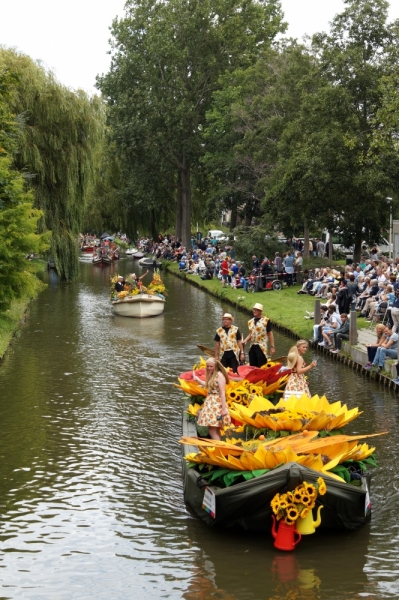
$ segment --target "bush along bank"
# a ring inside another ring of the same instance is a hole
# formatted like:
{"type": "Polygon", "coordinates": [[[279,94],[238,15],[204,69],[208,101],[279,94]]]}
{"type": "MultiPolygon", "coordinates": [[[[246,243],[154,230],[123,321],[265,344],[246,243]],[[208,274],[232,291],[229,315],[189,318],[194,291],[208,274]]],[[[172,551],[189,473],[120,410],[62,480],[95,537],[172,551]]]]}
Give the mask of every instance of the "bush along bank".
{"type": "MultiPolygon", "coordinates": [[[[8,309],[0,313],[0,360],[2,360],[13,338],[19,336],[21,326],[25,321],[24,316],[30,303],[46,286],[40,279],[36,279],[29,295],[22,296],[21,298],[12,300],[8,309]]],[[[41,278],[45,268],[45,261],[38,261],[36,267],[36,275],[41,278]]]]}

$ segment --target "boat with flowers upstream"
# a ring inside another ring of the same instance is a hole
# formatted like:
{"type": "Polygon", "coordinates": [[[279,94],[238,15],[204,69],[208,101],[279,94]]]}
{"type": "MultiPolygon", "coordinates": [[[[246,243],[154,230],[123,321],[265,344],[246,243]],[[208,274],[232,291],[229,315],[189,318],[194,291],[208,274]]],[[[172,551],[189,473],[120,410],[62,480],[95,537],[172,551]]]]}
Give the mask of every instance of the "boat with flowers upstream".
{"type": "Polygon", "coordinates": [[[138,318],[144,318],[157,316],[163,313],[166,300],[165,296],[166,290],[161,278],[158,272],[154,272],[153,278],[147,289],[139,280],[131,279],[127,279],[125,285],[125,289],[118,293],[115,292],[114,285],[117,279],[117,275],[112,278],[111,299],[114,313],[119,316],[138,318]]]}
{"type": "MultiPolygon", "coordinates": [[[[326,485],[325,493],[309,504],[299,504],[303,509],[308,506],[323,507],[320,529],[356,530],[371,519],[369,466],[375,466],[374,449],[361,441],[374,435],[343,435],[342,428],[362,413],[356,408],[350,409],[339,402],[329,403],[326,397],[292,397],[285,401],[281,400],[275,404],[265,397],[284,386],[284,373],[277,372],[275,364],[266,369],[262,380],[254,373],[251,380],[231,381],[226,388],[226,397],[231,418],[237,424],[224,432],[224,441],[205,439],[196,426],[196,417],[206,392],[185,373],[179,379],[179,387],[196,401],[187,407],[184,414],[182,439],[184,494],[185,501],[197,515],[209,525],[229,527],[240,526],[247,530],[271,531],[273,513],[278,517],[285,507],[276,506],[277,498],[285,499],[288,492],[292,493],[305,482],[316,488],[321,477],[326,485]]],[[[247,374],[251,379],[251,370],[247,374]]]]}

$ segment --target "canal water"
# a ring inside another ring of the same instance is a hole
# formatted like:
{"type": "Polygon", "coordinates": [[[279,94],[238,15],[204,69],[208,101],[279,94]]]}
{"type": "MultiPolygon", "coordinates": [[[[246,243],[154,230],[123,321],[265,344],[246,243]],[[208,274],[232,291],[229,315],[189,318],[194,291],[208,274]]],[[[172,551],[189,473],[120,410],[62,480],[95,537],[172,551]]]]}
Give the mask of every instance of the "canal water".
{"type": "MultiPolygon", "coordinates": [[[[163,316],[140,320],[113,316],[109,298],[111,268],[94,268],[90,262],[82,262],[80,283],[61,286],[51,273],[48,287],[30,307],[24,327],[0,367],[0,451],[1,459],[0,494],[0,599],[102,600],[135,599],[314,600],[399,597],[399,495],[396,468],[399,463],[398,400],[388,392],[340,364],[318,356],[318,367],[309,373],[311,392],[325,393],[330,400],[342,400],[352,407],[358,405],[365,412],[349,426],[349,432],[389,432],[376,440],[379,467],[373,471],[372,493],[373,514],[371,524],[354,533],[315,534],[304,538],[293,554],[275,551],[271,537],[239,531],[215,531],[188,513],[182,497],[180,446],[182,396],[172,384],[180,372],[190,369],[199,356],[196,344],[213,345],[214,332],[227,306],[173,276],[164,274],[169,295],[163,316]]],[[[277,354],[286,354],[293,341],[276,333],[277,354]]],[[[133,259],[124,259],[115,268],[125,274],[135,269],[133,259]]],[[[236,322],[245,333],[247,314],[236,312],[236,322]]]]}

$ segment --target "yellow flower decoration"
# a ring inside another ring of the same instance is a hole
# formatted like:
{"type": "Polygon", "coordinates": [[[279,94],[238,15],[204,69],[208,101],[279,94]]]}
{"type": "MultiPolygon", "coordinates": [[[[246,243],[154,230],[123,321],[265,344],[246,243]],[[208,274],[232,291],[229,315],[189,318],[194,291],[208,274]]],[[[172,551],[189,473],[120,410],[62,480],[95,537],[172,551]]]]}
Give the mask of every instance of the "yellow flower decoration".
{"type": "Polygon", "coordinates": [[[306,518],[310,512],[311,509],[308,507],[306,507],[301,511],[300,516],[302,519],[306,518]]]}
{"type": "Polygon", "coordinates": [[[288,504],[288,505],[286,508],[286,514],[287,518],[293,521],[295,521],[299,516],[299,512],[295,504],[288,504]]]}
{"type": "Polygon", "coordinates": [[[302,494],[301,503],[306,506],[304,507],[309,507],[312,505],[313,501],[312,497],[305,492],[302,494]]]}
{"type": "Polygon", "coordinates": [[[271,504],[271,506],[274,514],[277,515],[280,505],[278,494],[272,499],[271,504]]]}
{"type": "Polygon", "coordinates": [[[327,490],[325,482],[320,476],[317,480],[318,488],[318,492],[320,495],[324,495],[325,494],[327,490]]]}

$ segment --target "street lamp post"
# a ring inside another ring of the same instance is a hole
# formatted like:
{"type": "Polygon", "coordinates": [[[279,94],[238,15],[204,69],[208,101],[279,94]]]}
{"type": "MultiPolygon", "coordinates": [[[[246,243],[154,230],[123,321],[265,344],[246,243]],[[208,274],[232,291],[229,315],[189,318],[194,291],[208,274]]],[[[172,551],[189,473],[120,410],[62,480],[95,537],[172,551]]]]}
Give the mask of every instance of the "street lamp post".
{"type": "Polygon", "coordinates": [[[393,226],[392,217],[392,199],[391,197],[387,197],[386,200],[388,201],[390,208],[390,213],[389,232],[389,257],[391,260],[392,256],[392,230],[393,226]]]}

